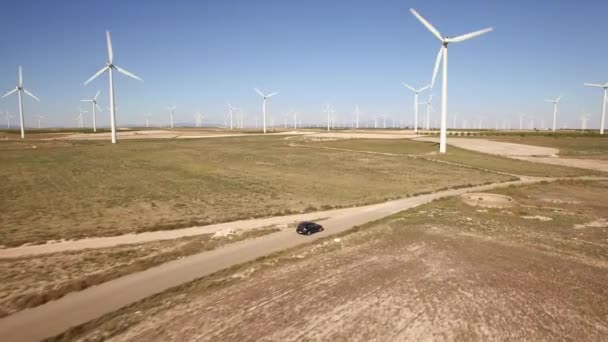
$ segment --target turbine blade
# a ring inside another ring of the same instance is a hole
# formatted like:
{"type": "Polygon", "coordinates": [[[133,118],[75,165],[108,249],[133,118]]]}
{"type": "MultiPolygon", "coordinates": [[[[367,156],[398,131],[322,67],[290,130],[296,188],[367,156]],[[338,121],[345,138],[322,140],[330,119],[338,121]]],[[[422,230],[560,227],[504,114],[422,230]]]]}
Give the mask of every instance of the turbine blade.
{"type": "Polygon", "coordinates": [[[103,111],[97,104],[96,102],[95,105],[95,106],[99,112],[103,112],[103,111]]]}
{"type": "Polygon", "coordinates": [[[278,94],[278,92],[274,92],[266,96],[266,98],[269,98],[273,96],[278,94]]]}
{"type": "Polygon", "coordinates": [[[109,63],[112,64],[113,62],[113,51],[111,41],[110,32],[108,31],[106,31],[106,38],[107,42],[109,63]]]}
{"type": "Polygon", "coordinates": [[[493,28],[488,28],[466,34],[452,38],[446,39],[447,42],[451,43],[455,43],[460,42],[471,39],[490,32],[493,31],[493,28]]]}
{"type": "Polygon", "coordinates": [[[19,87],[22,87],[23,85],[22,68],[22,67],[20,64],[18,68],[19,76],[19,87]]]}
{"type": "Polygon", "coordinates": [[[550,103],[554,103],[556,101],[547,99],[545,101],[550,103]]]}
{"type": "Polygon", "coordinates": [[[25,93],[38,101],[40,101],[40,99],[38,98],[26,89],[24,88],[22,88],[25,93]]]}
{"type": "Polygon", "coordinates": [[[143,80],[139,77],[129,72],[128,71],[117,66],[114,66],[117,70],[118,71],[123,74],[134,79],[138,80],[143,82],[143,80]]]}
{"type": "Polygon", "coordinates": [[[10,91],[4,95],[3,94],[2,98],[6,97],[10,95],[18,90],[18,88],[16,88],[10,91]]]}
{"type": "Polygon", "coordinates": [[[585,86],[598,87],[604,87],[603,85],[591,83],[584,83],[585,86]]]}
{"type": "Polygon", "coordinates": [[[262,93],[261,91],[256,88],[253,89],[260,95],[260,96],[265,97],[262,93]]]}
{"type": "Polygon", "coordinates": [[[443,53],[444,46],[442,45],[437,56],[435,65],[432,78],[431,87],[432,89],[434,86],[441,62],[442,61],[443,53]]]}
{"type": "Polygon", "coordinates": [[[100,70],[93,76],[84,83],[85,86],[87,84],[99,76],[109,68],[107,65],[100,70]]]}
{"type": "Polygon", "coordinates": [[[426,85],[428,86],[423,87],[418,90],[418,92],[421,92],[431,87],[431,85],[426,85]]]}
{"type": "Polygon", "coordinates": [[[94,100],[88,100],[87,100],[84,99],[79,101],[83,102],[91,102],[94,100]]]}
{"type": "Polygon", "coordinates": [[[556,103],[560,101],[563,96],[561,94],[555,101],[556,103]]]}
{"type": "Polygon", "coordinates": [[[424,25],[427,29],[441,41],[443,41],[443,38],[437,29],[436,29],[425,19],[416,11],[414,9],[410,9],[411,13],[424,25]]]}
{"type": "Polygon", "coordinates": [[[416,89],[407,84],[403,82],[402,81],[402,85],[407,88],[411,90],[412,92],[416,92],[416,89]]]}
{"type": "Polygon", "coordinates": [[[93,99],[94,100],[98,99],[97,98],[100,94],[100,90],[98,90],[98,91],[93,99]]]}

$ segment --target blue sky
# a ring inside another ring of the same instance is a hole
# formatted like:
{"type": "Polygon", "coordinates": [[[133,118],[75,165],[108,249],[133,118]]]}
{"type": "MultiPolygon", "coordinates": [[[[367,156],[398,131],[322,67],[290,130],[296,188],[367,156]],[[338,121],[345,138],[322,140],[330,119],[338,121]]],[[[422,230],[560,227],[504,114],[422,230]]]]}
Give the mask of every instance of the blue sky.
{"type": "MultiPolygon", "coordinates": [[[[305,122],[323,121],[322,106],[328,102],[333,104],[339,118],[347,118],[357,103],[367,119],[381,114],[408,122],[413,118],[413,95],[401,85],[402,81],[418,86],[429,83],[439,43],[407,10],[414,7],[445,35],[452,36],[491,26],[496,30],[479,38],[450,46],[449,73],[449,111],[471,121],[482,115],[493,125],[495,118],[516,120],[517,113],[524,112],[550,122],[552,108],[544,99],[564,95],[559,122],[578,127],[583,109],[591,115],[590,126],[598,127],[602,90],[582,86],[583,82],[608,82],[608,45],[604,36],[608,30],[608,1],[594,0],[583,1],[519,0],[506,1],[372,0],[331,1],[311,0],[293,1],[247,0],[201,1],[21,1],[5,2],[0,17],[0,89],[3,93],[15,87],[18,63],[24,67],[25,87],[41,98],[40,104],[28,98],[25,103],[28,125],[34,125],[34,114],[43,114],[47,125],[75,125],[80,101],[101,89],[100,104],[107,107],[108,76],[103,76],[86,86],[82,83],[103,66],[107,58],[104,30],[111,30],[116,64],[144,78],[144,84],[118,74],[116,81],[119,124],[144,124],[143,113],[151,112],[153,124],[167,124],[169,117],[166,106],[175,103],[177,122],[194,122],[193,115],[200,108],[209,121],[220,122],[226,114],[226,102],[243,108],[247,124],[261,111],[261,100],[252,88],[259,87],[263,92],[280,91],[269,103],[269,110],[278,122],[289,109],[296,109],[305,122]]],[[[17,112],[17,98],[13,96],[0,100],[0,111],[17,112]]],[[[436,97],[434,117],[438,117],[440,82],[434,92],[436,97]]],[[[110,122],[106,111],[98,116],[102,125],[110,122]]]]}

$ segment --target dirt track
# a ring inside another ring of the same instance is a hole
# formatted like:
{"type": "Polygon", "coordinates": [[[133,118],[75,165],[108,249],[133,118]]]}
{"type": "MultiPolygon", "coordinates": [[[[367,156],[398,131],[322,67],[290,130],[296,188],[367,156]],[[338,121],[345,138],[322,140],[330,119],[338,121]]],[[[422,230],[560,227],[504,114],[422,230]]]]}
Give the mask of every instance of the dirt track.
{"type": "Polygon", "coordinates": [[[293,231],[284,231],[256,239],[240,242],[212,251],[173,261],[145,271],[133,274],[78,292],[70,294],[58,300],[31,309],[27,309],[0,320],[0,336],[9,341],[24,341],[37,340],[58,334],[73,326],[84,323],[105,314],[170,288],[213,273],[223,269],[330,235],[346,231],[354,226],[379,219],[442,197],[459,195],[471,191],[482,191],[511,184],[527,184],[541,181],[541,178],[526,178],[520,181],[482,186],[465,189],[449,190],[427,195],[393,201],[365,207],[345,213],[320,222],[327,228],[325,232],[311,237],[297,236],[293,231]]]}

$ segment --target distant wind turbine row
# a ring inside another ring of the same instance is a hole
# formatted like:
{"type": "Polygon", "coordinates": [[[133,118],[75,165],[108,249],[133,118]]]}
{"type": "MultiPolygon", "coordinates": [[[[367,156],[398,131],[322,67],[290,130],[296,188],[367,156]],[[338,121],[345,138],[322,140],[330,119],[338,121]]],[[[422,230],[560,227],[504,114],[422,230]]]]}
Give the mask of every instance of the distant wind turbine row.
{"type": "MultiPolygon", "coordinates": [[[[415,88],[405,82],[401,84],[414,93],[414,118],[413,129],[417,134],[419,126],[419,104],[426,105],[425,129],[430,130],[430,121],[431,103],[433,96],[432,93],[426,102],[419,102],[419,94],[428,89],[433,90],[441,66],[442,70],[441,106],[439,153],[446,153],[447,143],[448,87],[448,46],[453,43],[459,43],[491,32],[494,28],[487,28],[451,38],[442,36],[440,32],[414,9],[409,9],[414,17],[418,20],[440,41],[441,45],[437,55],[432,73],[430,84],[419,88],[415,88]]],[[[111,131],[111,143],[117,143],[116,114],[116,109],[114,87],[114,70],[129,77],[144,82],[141,78],[130,72],[114,64],[114,58],[110,32],[106,30],[106,39],[108,54],[107,64],[84,83],[86,85],[104,73],[108,71],[109,85],[109,92],[111,131]]],[[[23,93],[39,101],[37,97],[23,87],[22,67],[18,66],[19,77],[17,86],[2,97],[6,97],[16,92],[18,93],[21,134],[21,138],[25,137],[24,126],[23,93]]],[[[600,134],[604,134],[604,130],[608,99],[608,84],[584,83],[585,86],[604,88],[604,97],[600,129],[600,134]]],[[[266,95],[254,87],[254,91],[262,97],[263,134],[267,134],[267,124],[266,101],[279,92],[272,92],[266,95]]],[[[230,129],[234,129],[234,119],[235,111],[238,110],[237,127],[243,128],[243,113],[241,109],[234,107],[228,102],[229,125],[230,129]]],[[[101,92],[99,90],[92,99],[83,99],[82,102],[90,102],[92,106],[93,131],[97,132],[96,114],[101,109],[96,101],[101,92]]],[[[327,132],[336,127],[336,121],[335,112],[329,103],[322,109],[327,115],[327,132]]],[[[556,131],[557,125],[558,106],[562,96],[554,100],[545,100],[553,104],[553,118],[552,131],[556,131]]],[[[357,105],[350,124],[352,128],[360,128],[360,115],[359,106],[357,105]]],[[[288,116],[293,115],[294,129],[298,127],[297,115],[293,110],[284,115],[284,125],[286,129],[288,116]]],[[[176,108],[174,105],[166,108],[170,111],[170,127],[174,129],[174,112],[176,108]]],[[[202,123],[202,115],[199,111],[195,116],[196,126],[199,127],[202,123]]],[[[78,118],[80,127],[83,127],[83,113],[87,112],[80,110],[78,118]]],[[[520,130],[524,126],[523,122],[524,116],[520,114],[519,123],[520,130]]],[[[7,127],[10,128],[10,115],[6,112],[7,127]]],[[[146,127],[150,127],[150,114],[146,116],[146,127]]],[[[377,115],[374,119],[374,127],[378,128],[378,118],[377,115]]],[[[386,129],[386,116],[383,116],[382,126],[386,129]]],[[[479,125],[481,129],[483,118],[479,118],[479,125]]],[[[38,116],[38,126],[40,127],[41,116],[38,116]]],[[[456,115],[452,126],[456,126],[456,115]]],[[[393,126],[396,127],[396,123],[393,119],[393,126]]],[[[228,121],[224,124],[228,128],[228,121]]]]}

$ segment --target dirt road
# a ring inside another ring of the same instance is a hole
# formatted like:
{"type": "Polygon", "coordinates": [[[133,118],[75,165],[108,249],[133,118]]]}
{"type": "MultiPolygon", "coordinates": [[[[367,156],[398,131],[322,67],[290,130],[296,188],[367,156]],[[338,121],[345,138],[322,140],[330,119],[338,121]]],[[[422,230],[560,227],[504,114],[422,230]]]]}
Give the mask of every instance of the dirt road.
{"type": "Polygon", "coordinates": [[[341,233],[357,225],[380,219],[406,209],[412,208],[442,197],[459,195],[471,191],[483,191],[503,186],[535,183],[548,179],[526,177],[519,181],[481,186],[463,189],[448,190],[432,194],[398,200],[351,210],[321,222],[326,228],[325,232],[310,237],[298,236],[292,231],[283,231],[256,239],[239,242],[226,247],[170,262],[141,272],[128,275],[66,296],[58,300],[31,309],[27,309],[0,320],[0,336],[7,341],[27,341],[38,340],[58,334],[73,326],[81,324],[150,296],[187,282],[197,279],[229,267],[249,261],[283,250],[316,240],[329,235],[341,233]]]}

